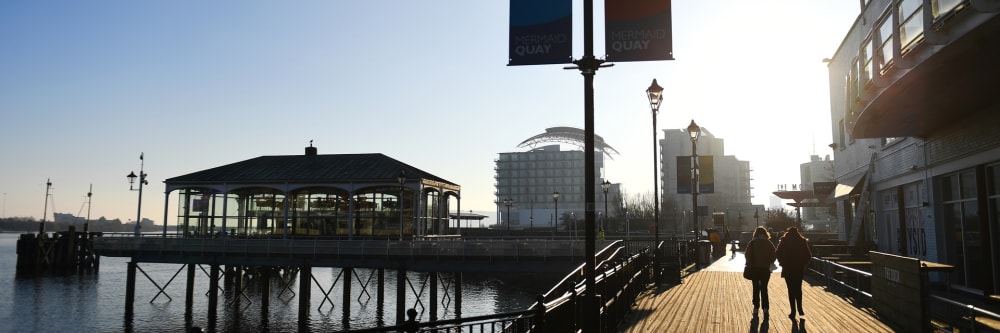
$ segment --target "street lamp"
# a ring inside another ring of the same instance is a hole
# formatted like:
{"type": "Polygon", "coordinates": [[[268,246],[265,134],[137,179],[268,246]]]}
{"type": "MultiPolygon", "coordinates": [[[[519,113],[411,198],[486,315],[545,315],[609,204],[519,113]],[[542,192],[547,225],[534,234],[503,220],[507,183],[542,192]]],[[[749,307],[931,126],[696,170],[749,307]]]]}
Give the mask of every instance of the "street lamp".
{"type": "MultiPolygon", "coordinates": [[[[658,258],[656,249],[659,247],[659,225],[658,220],[660,207],[659,202],[658,181],[659,183],[658,164],[657,133],[656,124],[658,111],[663,98],[663,88],[658,85],[656,79],[653,79],[651,85],[647,88],[646,92],[650,105],[652,116],[653,144],[654,186],[654,236],[653,266],[658,268],[658,258]]],[[[654,276],[654,280],[658,281],[658,276],[654,276]]]]}
{"type": "Polygon", "coordinates": [[[511,220],[510,209],[514,202],[512,198],[508,197],[502,201],[507,208],[507,222],[506,220],[507,228],[507,235],[510,236],[510,228],[511,220]]]}
{"type": "Polygon", "coordinates": [[[573,231],[572,235],[574,242],[577,238],[577,228],[575,216],[575,212],[571,212],[570,216],[570,220],[572,224],[572,231],[573,231]]]}
{"type": "Polygon", "coordinates": [[[397,180],[400,186],[399,198],[398,199],[399,221],[400,226],[399,237],[399,241],[403,240],[404,221],[403,218],[403,202],[404,188],[404,184],[406,180],[405,172],[401,170],[397,178],[397,180]]]}
{"type": "Polygon", "coordinates": [[[127,177],[130,185],[130,190],[134,191],[138,191],[138,202],[136,224],[134,228],[134,233],[135,237],[140,237],[140,232],[142,196],[143,186],[149,184],[146,178],[149,174],[144,173],[144,153],[140,153],[140,172],[138,176],[132,171],[127,177]],[[136,181],[138,177],[138,189],[134,189],[133,186],[136,181]]]}
{"type": "Polygon", "coordinates": [[[699,193],[699,173],[698,156],[696,151],[697,141],[701,134],[701,128],[692,120],[690,124],[687,128],[692,145],[692,192],[692,224],[695,229],[695,236],[699,235],[698,214],[697,210],[698,204],[697,198],[699,193]]]}
{"type": "Polygon", "coordinates": [[[611,185],[611,183],[607,180],[606,180],[601,184],[604,195],[605,206],[604,215],[604,221],[603,225],[601,229],[605,230],[605,232],[607,227],[608,211],[608,192],[611,185]]]}
{"type": "Polygon", "coordinates": [[[556,230],[558,222],[559,217],[558,212],[558,199],[560,194],[557,190],[552,193],[552,197],[554,201],[555,214],[553,222],[552,234],[554,238],[555,236],[556,230]]]}
{"type": "Polygon", "coordinates": [[[759,227],[759,217],[760,219],[759,212],[759,208],[755,208],[755,213],[753,217],[755,218],[756,222],[755,228],[758,227],[759,227]]]}

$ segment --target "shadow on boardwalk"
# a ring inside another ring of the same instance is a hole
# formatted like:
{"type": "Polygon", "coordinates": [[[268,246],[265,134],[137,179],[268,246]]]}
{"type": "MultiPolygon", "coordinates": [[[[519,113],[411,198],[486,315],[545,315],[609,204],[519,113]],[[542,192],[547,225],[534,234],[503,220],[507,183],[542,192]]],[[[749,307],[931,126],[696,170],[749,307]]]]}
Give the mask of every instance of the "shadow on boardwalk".
{"type": "Polygon", "coordinates": [[[857,305],[844,296],[827,290],[823,285],[808,277],[803,284],[803,304],[806,315],[791,320],[788,316],[790,309],[784,280],[780,276],[780,266],[773,272],[769,284],[770,310],[766,317],[762,312],[758,319],[753,319],[752,290],[750,282],[742,277],[744,261],[742,252],[718,258],[711,266],[687,273],[681,284],[662,284],[641,295],[626,320],[619,328],[619,332],[829,332],[894,332],[893,327],[880,321],[868,304],[857,305]]]}

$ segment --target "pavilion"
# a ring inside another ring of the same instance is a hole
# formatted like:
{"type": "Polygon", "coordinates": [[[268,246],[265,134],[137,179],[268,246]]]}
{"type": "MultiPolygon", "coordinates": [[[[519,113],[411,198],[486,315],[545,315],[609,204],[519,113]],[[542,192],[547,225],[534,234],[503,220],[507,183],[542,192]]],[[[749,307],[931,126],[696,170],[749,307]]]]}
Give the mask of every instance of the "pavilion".
{"type": "Polygon", "coordinates": [[[449,198],[455,198],[456,211],[460,212],[461,186],[380,153],[319,155],[311,143],[303,155],[263,156],[167,179],[165,206],[170,200],[170,193],[178,192],[178,232],[189,237],[224,236],[255,237],[336,237],[409,238],[414,236],[453,233],[448,224],[449,198]]]}

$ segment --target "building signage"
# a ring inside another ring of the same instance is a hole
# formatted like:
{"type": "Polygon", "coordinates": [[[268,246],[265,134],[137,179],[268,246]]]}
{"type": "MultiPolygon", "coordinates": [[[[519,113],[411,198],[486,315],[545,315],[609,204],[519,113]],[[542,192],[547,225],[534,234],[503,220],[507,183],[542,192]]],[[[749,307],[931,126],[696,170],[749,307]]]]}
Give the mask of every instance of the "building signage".
{"type": "Polygon", "coordinates": [[[572,62],[572,0],[510,0],[509,60],[508,65],[512,66],[517,65],[561,64],[572,62]]]}
{"type": "Polygon", "coordinates": [[[671,0],[605,0],[605,36],[606,60],[613,62],[664,60],[673,60],[672,45],[671,0]]]}

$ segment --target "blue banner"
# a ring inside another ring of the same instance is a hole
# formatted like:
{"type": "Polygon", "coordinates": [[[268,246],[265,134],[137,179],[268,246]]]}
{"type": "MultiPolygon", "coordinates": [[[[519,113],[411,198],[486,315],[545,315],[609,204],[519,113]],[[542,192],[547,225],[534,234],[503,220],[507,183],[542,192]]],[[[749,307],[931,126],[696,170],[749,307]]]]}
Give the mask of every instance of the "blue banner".
{"type": "Polygon", "coordinates": [[[564,64],[572,62],[572,0],[510,0],[509,60],[508,65],[564,64]]]}
{"type": "Polygon", "coordinates": [[[672,40],[671,5],[670,0],[605,0],[605,35],[606,61],[613,62],[668,60],[673,60],[672,40]]]}

